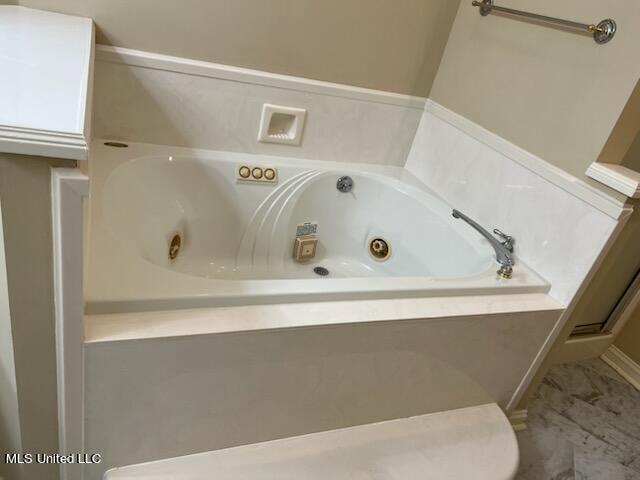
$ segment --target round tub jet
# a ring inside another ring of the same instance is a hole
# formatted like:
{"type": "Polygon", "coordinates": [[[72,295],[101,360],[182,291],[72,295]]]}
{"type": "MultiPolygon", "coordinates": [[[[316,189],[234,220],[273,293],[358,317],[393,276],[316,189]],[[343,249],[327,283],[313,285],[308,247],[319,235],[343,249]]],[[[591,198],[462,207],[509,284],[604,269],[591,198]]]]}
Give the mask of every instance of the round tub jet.
{"type": "Polygon", "coordinates": [[[391,254],[391,247],[388,241],[381,237],[372,237],[368,243],[368,250],[371,257],[375,260],[380,262],[388,260],[391,254]]]}

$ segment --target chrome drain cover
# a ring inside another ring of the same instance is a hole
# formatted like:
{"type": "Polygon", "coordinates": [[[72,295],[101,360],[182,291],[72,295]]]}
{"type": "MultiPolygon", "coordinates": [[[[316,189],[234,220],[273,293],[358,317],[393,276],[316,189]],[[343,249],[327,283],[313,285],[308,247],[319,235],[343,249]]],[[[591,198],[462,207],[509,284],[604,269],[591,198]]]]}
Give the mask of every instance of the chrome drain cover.
{"type": "Polygon", "coordinates": [[[329,270],[321,266],[318,266],[313,269],[314,273],[315,273],[320,276],[326,276],[330,274],[329,270]]]}

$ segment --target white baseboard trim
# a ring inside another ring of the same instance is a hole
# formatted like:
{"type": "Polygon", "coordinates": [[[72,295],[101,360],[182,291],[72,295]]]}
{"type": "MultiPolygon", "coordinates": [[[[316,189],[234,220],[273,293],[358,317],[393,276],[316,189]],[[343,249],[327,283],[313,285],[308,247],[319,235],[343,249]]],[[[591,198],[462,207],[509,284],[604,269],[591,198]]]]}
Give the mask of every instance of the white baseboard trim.
{"type": "Polygon", "coordinates": [[[573,338],[569,338],[560,349],[555,352],[552,360],[554,364],[561,364],[597,358],[603,354],[612,344],[615,338],[612,333],[606,333],[602,334],[578,336],[573,338]]]}
{"type": "Polygon", "coordinates": [[[637,389],[640,390],[640,365],[637,363],[613,344],[601,357],[601,358],[632,385],[637,389]]]}
{"type": "MultiPolygon", "coordinates": [[[[62,455],[83,452],[84,437],[83,418],[84,390],[83,375],[83,213],[82,200],[89,192],[89,179],[77,169],[69,168],[53,168],[51,176],[52,226],[56,346],[56,360],[58,405],[59,451],[62,455]]],[[[62,463],[60,467],[60,480],[81,480],[82,466],[62,463]]]]}
{"type": "Polygon", "coordinates": [[[515,432],[523,431],[527,429],[528,409],[519,409],[521,410],[516,410],[511,413],[508,418],[515,432]]]}
{"type": "Polygon", "coordinates": [[[615,219],[619,219],[624,212],[625,204],[612,197],[537,156],[523,149],[464,117],[446,108],[432,100],[428,99],[426,103],[426,111],[467,134],[553,184],[610,216],[615,219]]]}
{"type": "Polygon", "coordinates": [[[191,59],[104,45],[96,45],[96,61],[99,61],[207,77],[305,92],[401,106],[415,108],[422,110],[427,98],[341,84],[261,71],[191,59]]]}

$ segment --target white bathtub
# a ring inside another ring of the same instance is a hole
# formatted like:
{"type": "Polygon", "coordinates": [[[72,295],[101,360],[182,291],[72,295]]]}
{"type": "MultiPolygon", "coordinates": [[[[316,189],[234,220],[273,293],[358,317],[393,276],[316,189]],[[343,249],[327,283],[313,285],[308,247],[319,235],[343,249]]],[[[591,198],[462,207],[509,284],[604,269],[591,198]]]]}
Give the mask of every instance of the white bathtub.
{"type": "Polygon", "coordinates": [[[95,141],[92,151],[90,213],[85,297],[88,313],[113,313],[134,311],[316,301],[547,292],[548,284],[519,261],[510,280],[497,278],[494,251],[486,241],[465,223],[451,217],[452,208],[402,168],[387,166],[339,163],[195,150],[163,146],[131,144],[126,148],[109,147],[95,141]],[[318,249],[314,259],[300,264],[291,256],[298,224],[317,224],[318,249]],[[279,174],[277,183],[238,182],[237,169],[240,164],[275,168],[279,174]],[[383,262],[370,256],[369,241],[376,236],[387,240],[392,254],[383,262]],[[354,188],[346,194],[336,190],[336,180],[345,174],[353,178],[354,188]],[[176,259],[169,259],[170,241],[177,233],[183,240],[176,259]],[[330,274],[320,277],[313,270],[323,266],[330,274]]]}

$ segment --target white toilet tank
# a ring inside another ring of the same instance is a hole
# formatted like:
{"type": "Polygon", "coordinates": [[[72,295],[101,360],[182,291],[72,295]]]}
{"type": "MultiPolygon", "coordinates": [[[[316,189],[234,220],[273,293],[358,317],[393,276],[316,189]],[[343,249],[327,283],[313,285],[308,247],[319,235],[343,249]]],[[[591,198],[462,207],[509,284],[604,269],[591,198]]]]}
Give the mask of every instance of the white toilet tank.
{"type": "Polygon", "coordinates": [[[427,478],[442,480],[512,480],[516,474],[519,457],[516,437],[505,415],[496,404],[487,404],[431,414],[304,435],[112,469],[105,473],[104,480],[211,480],[291,480],[423,480],[427,478]]]}

